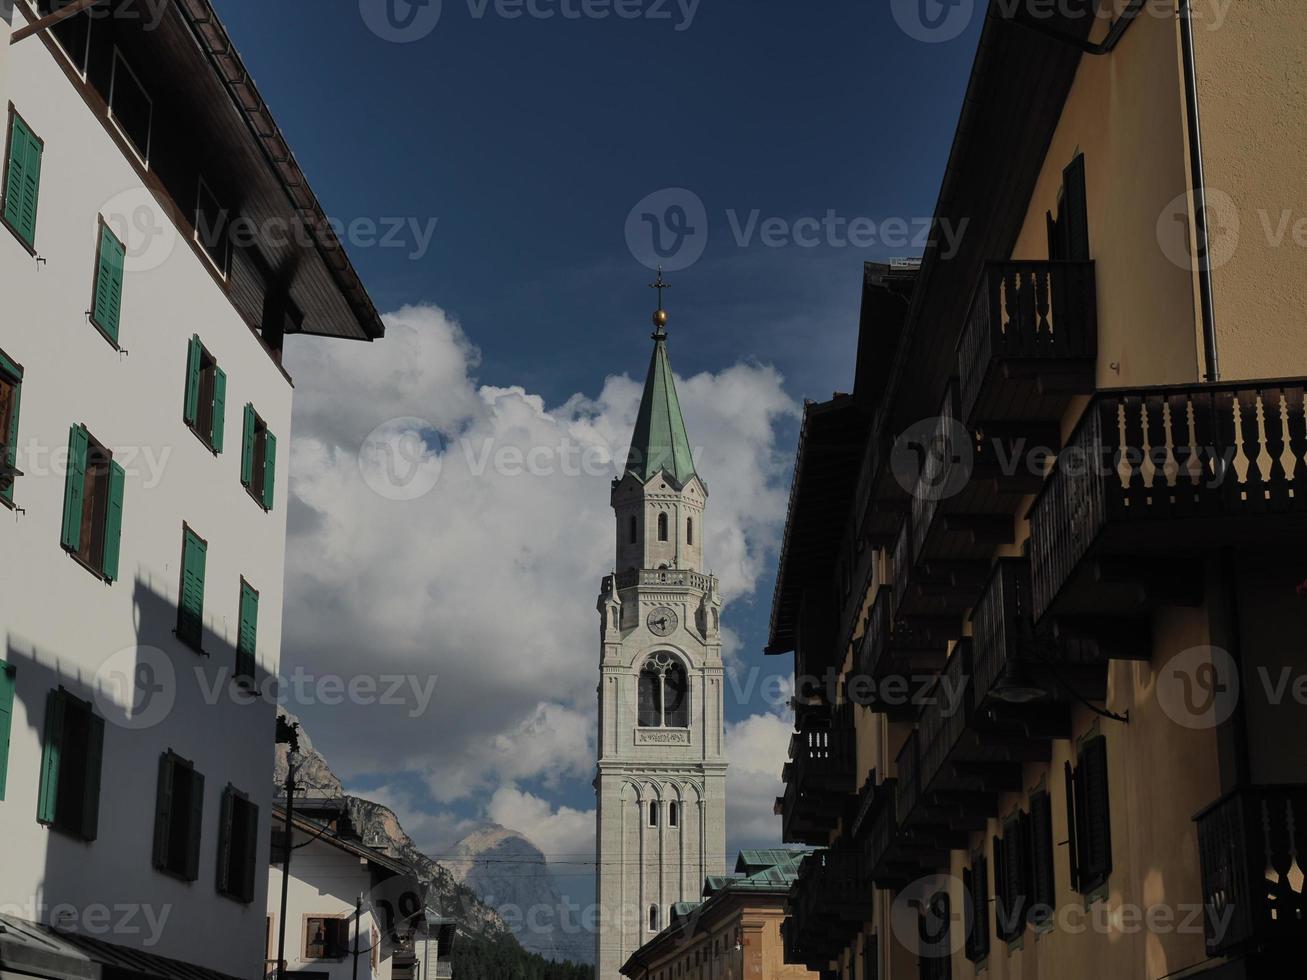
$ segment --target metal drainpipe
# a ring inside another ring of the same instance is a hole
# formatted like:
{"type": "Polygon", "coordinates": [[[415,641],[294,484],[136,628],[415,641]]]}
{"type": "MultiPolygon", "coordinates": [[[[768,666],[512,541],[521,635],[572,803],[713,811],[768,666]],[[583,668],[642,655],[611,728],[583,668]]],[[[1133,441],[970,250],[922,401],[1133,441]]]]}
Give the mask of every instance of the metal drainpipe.
{"type": "Polygon", "coordinates": [[[1192,18],[1192,0],[1178,0],[1178,11],[1185,79],[1188,136],[1194,205],[1194,233],[1201,306],[1205,362],[1205,381],[1219,382],[1220,374],[1216,332],[1216,313],[1214,301],[1207,208],[1206,180],[1202,145],[1201,124],[1192,18]]]}

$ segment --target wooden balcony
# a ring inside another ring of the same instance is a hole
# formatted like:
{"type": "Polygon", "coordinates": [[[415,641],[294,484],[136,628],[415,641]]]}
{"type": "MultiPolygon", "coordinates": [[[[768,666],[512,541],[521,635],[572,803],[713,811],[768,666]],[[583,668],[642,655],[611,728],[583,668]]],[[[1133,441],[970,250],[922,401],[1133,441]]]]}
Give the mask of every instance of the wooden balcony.
{"type": "Polygon", "coordinates": [[[1208,954],[1216,957],[1244,953],[1293,958],[1300,972],[1302,955],[1307,952],[1307,893],[1304,889],[1302,864],[1307,858],[1307,785],[1248,787],[1228,794],[1196,816],[1208,954]]]}
{"type": "MultiPolygon", "coordinates": [[[[954,620],[921,617],[894,619],[892,614],[894,586],[884,585],[879,588],[867,617],[862,636],[855,651],[854,670],[858,676],[871,679],[879,691],[889,678],[909,678],[937,671],[943,664],[949,641],[960,635],[960,623],[954,620]]],[[[897,705],[878,699],[867,706],[873,710],[888,714],[892,720],[915,720],[918,710],[917,705],[897,705]]]]}
{"type": "Polygon", "coordinates": [[[785,842],[822,845],[827,843],[840,818],[847,810],[850,798],[856,791],[856,749],[851,706],[847,705],[823,711],[807,711],[800,722],[800,730],[792,736],[789,757],[782,774],[786,787],[784,796],[778,799],[776,810],[782,818],[782,831],[785,842]]]}
{"type": "Polygon", "coordinates": [[[1206,555],[1215,547],[1292,549],[1307,541],[1307,422],[1304,415],[1304,378],[1282,381],[1102,391],[1091,402],[1030,510],[1034,617],[1140,616],[1157,604],[1201,601],[1203,564],[1184,558],[1206,555]]]}
{"type": "Polygon", "coordinates": [[[1093,262],[1026,262],[988,263],[973,300],[969,318],[958,347],[958,373],[961,383],[962,419],[970,426],[1000,422],[1058,422],[1074,394],[1089,394],[1094,390],[1097,349],[1096,281],[1093,262]]]}
{"type": "Polygon", "coordinates": [[[861,538],[877,546],[886,546],[892,541],[903,515],[908,507],[908,492],[894,476],[890,465],[893,443],[885,413],[881,410],[873,420],[860,468],[855,495],[854,509],[856,530],[861,538]]]}
{"type": "Polygon", "coordinates": [[[841,842],[831,849],[815,851],[802,859],[798,875],[790,890],[788,914],[783,935],[787,962],[804,965],[813,970],[823,970],[844,951],[848,944],[872,917],[874,889],[855,850],[841,842]]]}

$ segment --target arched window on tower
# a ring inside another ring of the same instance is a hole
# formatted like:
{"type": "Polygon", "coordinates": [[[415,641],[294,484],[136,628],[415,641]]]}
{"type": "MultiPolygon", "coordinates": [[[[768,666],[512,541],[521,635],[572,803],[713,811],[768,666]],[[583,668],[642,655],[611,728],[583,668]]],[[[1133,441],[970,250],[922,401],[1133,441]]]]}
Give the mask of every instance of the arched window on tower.
{"type": "Polygon", "coordinates": [[[659,671],[647,666],[639,675],[638,690],[638,726],[643,727],[661,727],[663,702],[662,676],[659,671]]]}
{"type": "Polygon", "coordinates": [[[664,675],[664,726],[675,728],[689,728],[689,707],[690,701],[688,679],[684,668],[677,662],[673,662],[664,675]]]}
{"type": "Polygon", "coordinates": [[[690,695],[688,674],[678,659],[667,653],[653,655],[645,664],[638,677],[638,699],[637,710],[639,727],[650,728],[658,727],[685,728],[690,727],[690,695]]]}
{"type": "Polygon", "coordinates": [[[657,827],[659,824],[659,803],[656,801],[650,801],[648,821],[650,827],[657,827]]]}
{"type": "Polygon", "coordinates": [[[694,546],[694,521],[693,517],[688,517],[686,525],[686,539],[687,545],[694,546]]]}
{"type": "Polygon", "coordinates": [[[665,542],[669,540],[669,531],[668,516],[665,512],[658,515],[658,541],[665,542]]]}
{"type": "Polygon", "coordinates": [[[638,520],[635,515],[631,515],[629,519],[629,543],[633,545],[638,544],[638,520]]]}
{"type": "Polygon", "coordinates": [[[679,808],[678,803],[673,801],[669,803],[668,812],[668,826],[673,827],[679,826],[679,808]]]}
{"type": "Polygon", "coordinates": [[[649,932],[659,932],[659,911],[657,905],[651,905],[649,908],[649,932]]]}

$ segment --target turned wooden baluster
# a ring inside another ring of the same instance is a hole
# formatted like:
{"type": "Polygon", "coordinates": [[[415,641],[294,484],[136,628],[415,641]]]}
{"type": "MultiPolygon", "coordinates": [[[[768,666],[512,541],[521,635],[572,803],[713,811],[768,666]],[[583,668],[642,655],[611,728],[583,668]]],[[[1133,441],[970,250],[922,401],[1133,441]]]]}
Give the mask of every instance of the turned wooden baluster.
{"type": "Polygon", "coordinates": [[[1304,406],[1305,389],[1302,385],[1285,388],[1289,450],[1293,458],[1293,505],[1295,510],[1307,511],[1307,413],[1304,406]]]}
{"type": "Polygon", "coordinates": [[[1264,443],[1259,424],[1259,393],[1255,390],[1246,389],[1238,391],[1236,397],[1240,412],[1239,424],[1242,435],[1242,455],[1247,459],[1247,470],[1243,508],[1246,512],[1257,513],[1265,511],[1269,505],[1267,498],[1268,483],[1262,469],[1264,443]]]}
{"type": "Polygon", "coordinates": [[[1286,445],[1283,414],[1284,392],[1279,388],[1266,390],[1261,393],[1263,427],[1265,435],[1265,447],[1270,459],[1268,483],[1269,509],[1276,512],[1284,512],[1293,505],[1289,495],[1289,474],[1286,470],[1283,457],[1286,445]]]}
{"type": "Polygon", "coordinates": [[[1125,484],[1123,495],[1128,507],[1127,513],[1134,519],[1140,519],[1147,513],[1149,490],[1146,479],[1143,450],[1145,442],[1144,404],[1142,398],[1135,394],[1125,394],[1120,401],[1124,431],[1122,436],[1120,430],[1104,433],[1105,440],[1115,436],[1118,450],[1115,460],[1119,472],[1124,469],[1122,478],[1125,484]]]}

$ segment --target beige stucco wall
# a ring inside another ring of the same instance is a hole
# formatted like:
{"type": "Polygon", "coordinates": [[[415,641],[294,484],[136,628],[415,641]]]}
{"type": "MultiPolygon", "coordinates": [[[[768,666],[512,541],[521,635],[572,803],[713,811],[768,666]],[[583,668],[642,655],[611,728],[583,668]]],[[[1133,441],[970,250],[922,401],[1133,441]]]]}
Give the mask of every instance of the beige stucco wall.
{"type": "Polygon", "coordinates": [[[632,980],[654,980],[663,976],[698,980],[816,980],[818,975],[800,966],[785,963],[781,927],[785,915],[784,902],[779,898],[751,900],[749,905],[737,907],[714,921],[700,924],[698,929],[683,938],[679,937],[651,959],[649,967],[636,975],[632,980]]]}
{"type": "MultiPolygon", "coordinates": [[[[1081,152],[1085,153],[1091,255],[1096,263],[1099,328],[1098,383],[1100,387],[1188,382],[1199,378],[1199,350],[1194,323],[1193,276],[1188,268],[1167,256],[1176,251],[1172,240],[1164,250],[1158,236],[1159,219],[1189,187],[1184,148],[1182,89],[1175,22],[1170,18],[1141,16],[1111,56],[1083,58],[1029,205],[1027,216],[1012,256],[1016,259],[1048,258],[1046,213],[1056,209],[1064,168],[1081,152]]],[[[1184,229],[1167,225],[1168,232],[1183,244],[1184,229]]]]}
{"type": "Polygon", "coordinates": [[[1218,348],[1223,380],[1307,374],[1307,182],[1302,169],[1307,138],[1307,18],[1300,0],[1195,0],[1195,46],[1206,171],[1214,222],[1225,234],[1213,249],[1218,348]]]}

